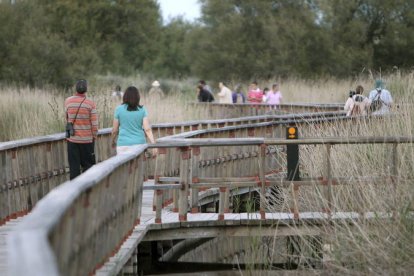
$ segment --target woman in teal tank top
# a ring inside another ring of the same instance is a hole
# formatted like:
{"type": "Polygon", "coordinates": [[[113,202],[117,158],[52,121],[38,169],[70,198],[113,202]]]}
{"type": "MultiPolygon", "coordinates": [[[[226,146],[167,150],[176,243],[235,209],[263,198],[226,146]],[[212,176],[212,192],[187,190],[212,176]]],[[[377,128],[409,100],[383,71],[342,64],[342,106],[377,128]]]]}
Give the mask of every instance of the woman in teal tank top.
{"type": "Polygon", "coordinates": [[[130,86],[125,91],[123,98],[123,103],[115,109],[112,133],[112,146],[116,148],[117,154],[128,151],[135,145],[143,144],[147,143],[146,136],[151,143],[155,143],[153,135],[148,118],[148,113],[144,106],[140,105],[140,97],[138,89],[134,86],[130,86]]]}

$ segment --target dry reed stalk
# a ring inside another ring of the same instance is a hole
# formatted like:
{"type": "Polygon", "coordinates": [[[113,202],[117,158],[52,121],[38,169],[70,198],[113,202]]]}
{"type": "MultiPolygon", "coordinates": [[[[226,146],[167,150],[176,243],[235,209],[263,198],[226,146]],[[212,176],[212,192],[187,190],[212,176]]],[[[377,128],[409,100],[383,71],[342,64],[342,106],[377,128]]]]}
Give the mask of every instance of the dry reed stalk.
{"type": "MultiPolygon", "coordinates": [[[[355,181],[352,185],[334,185],[332,189],[334,212],[354,212],[359,215],[370,212],[373,218],[369,219],[358,218],[351,222],[343,220],[332,220],[323,229],[323,245],[330,249],[324,253],[324,258],[328,260],[325,268],[332,274],[362,275],[371,274],[406,274],[411,272],[414,267],[412,260],[414,256],[414,207],[413,202],[414,188],[412,184],[414,168],[414,146],[410,144],[401,144],[397,146],[398,152],[397,175],[393,175],[392,162],[392,145],[380,144],[376,145],[336,145],[332,147],[331,157],[332,175],[355,181]],[[371,177],[386,181],[363,181],[371,177]]],[[[398,109],[398,113],[391,117],[385,118],[365,118],[353,120],[346,123],[336,122],[322,128],[311,126],[303,136],[310,137],[345,137],[366,136],[412,136],[414,127],[413,120],[414,114],[409,106],[405,105],[398,109]]],[[[324,146],[300,146],[300,152],[301,172],[304,177],[322,177],[325,170],[324,163],[324,146]]],[[[300,188],[299,197],[299,211],[304,212],[320,212],[327,202],[321,185],[315,182],[312,186],[300,188]]],[[[289,211],[291,198],[288,191],[283,191],[285,198],[283,206],[269,207],[275,211],[289,211]]],[[[306,247],[311,247],[306,236],[301,236],[301,243],[306,247]]],[[[304,225],[299,227],[308,227],[304,225]]]]}

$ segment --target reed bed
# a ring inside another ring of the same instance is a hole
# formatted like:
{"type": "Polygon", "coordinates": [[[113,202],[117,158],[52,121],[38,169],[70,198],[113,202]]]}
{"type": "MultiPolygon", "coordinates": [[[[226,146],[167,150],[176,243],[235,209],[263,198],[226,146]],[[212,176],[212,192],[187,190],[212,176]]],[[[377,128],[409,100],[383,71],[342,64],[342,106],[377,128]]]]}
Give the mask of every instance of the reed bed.
{"type": "MultiPolygon", "coordinates": [[[[414,146],[410,144],[398,144],[397,149],[397,166],[393,169],[393,149],[391,144],[362,145],[347,144],[331,146],[331,165],[333,177],[340,177],[344,181],[332,186],[332,215],[339,215],[344,212],[352,212],[360,217],[351,221],[338,219],[327,220],[315,245],[315,239],[308,236],[298,236],[295,244],[299,250],[294,255],[286,256],[294,259],[300,264],[300,268],[318,268],[312,272],[318,274],[319,268],[324,267],[324,273],[339,275],[408,275],[414,271],[414,205],[414,146]],[[352,180],[351,184],[344,184],[346,180],[352,180]]],[[[379,118],[375,117],[354,119],[348,122],[334,122],[325,127],[309,125],[302,137],[344,137],[345,142],[348,137],[413,136],[414,124],[414,113],[412,109],[411,87],[402,86],[395,90],[400,97],[399,108],[394,108],[395,112],[392,116],[379,118]]],[[[326,175],[326,145],[308,145],[300,147],[300,171],[303,178],[317,178],[326,175]]],[[[299,187],[299,212],[321,212],[328,204],[326,187],[315,181],[313,185],[299,187]]],[[[292,196],[291,189],[282,189],[281,193],[285,200],[280,206],[268,205],[270,210],[276,212],[282,211],[290,212],[292,196]]],[[[306,229],[309,225],[298,223],[294,228],[306,229]]],[[[280,195],[270,199],[270,201],[280,200],[280,195]]],[[[272,263],[273,257],[270,253],[268,262],[272,263]]],[[[280,253],[280,249],[273,248],[274,252],[280,253]]],[[[410,83],[412,79],[407,79],[405,83],[410,83]]],[[[400,84],[394,83],[396,89],[400,84]]]]}
{"type": "MultiPolygon", "coordinates": [[[[284,256],[299,262],[299,268],[321,268],[313,264],[320,262],[325,269],[323,273],[353,275],[407,275],[414,271],[414,231],[413,208],[414,146],[407,144],[398,146],[398,159],[397,174],[393,174],[391,159],[392,149],[390,145],[337,145],[332,148],[332,176],[356,180],[352,185],[335,185],[332,190],[333,202],[333,210],[338,212],[345,211],[360,214],[372,212],[373,216],[369,219],[360,218],[349,223],[337,220],[328,221],[322,229],[322,235],[317,239],[306,236],[297,236],[295,243],[300,250],[292,250],[296,254],[284,256]],[[389,179],[382,184],[365,180],[373,177],[389,179]],[[392,216],[384,218],[383,213],[392,216]]],[[[0,141],[5,141],[54,133],[63,131],[64,119],[63,101],[72,93],[51,89],[35,89],[11,87],[1,87],[0,92],[0,141]]],[[[124,87],[135,84],[142,92],[142,102],[148,109],[151,123],[174,122],[198,119],[193,112],[185,107],[185,103],[196,100],[195,90],[196,80],[192,79],[182,81],[162,80],[167,97],[160,102],[151,101],[146,94],[152,81],[140,77],[128,78],[109,76],[100,76],[91,82],[89,96],[97,103],[100,120],[100,128],[111,126],[114,108],[119,104],[119,100],[110,98],[110,94],[115,84],[120,84],[124,87]]],[[[347,123],[332,123],[322,128],[310,125],[303,137],[404,136],[413,136],[414,126],[414,114],[412,110],[414,83],[413,73],[403,74],[396,72],[384,79],[395,100],[394,115],[389,117],[356,119],[347,123]]],[[[372,88],[373,78],[368,75],[363,78],[339,81],[330,79],[316,81],[290,80],[281,82],[277,80],[262,81],[260,87],[270,86],[275,82],[279,82],[285,103],[320,103],[343,102],[347,99],[349,90],[354,89],[357,84],[362,84],[368,92],[372,88]]],[[[319,177],[325,173],[324,157],[324,146],[300,146],[301,173],[303,177],[319,177]]],[[[316,184],[300,189],[299,211],[321,211],[326,204],[326,198],[320,185],[316,184]]],[[[266,246],[267,255],[259,255],[263,262],[272,264],[274,256],[282,257],[279,243],[271,241],[266,246]]],[[[286,198],[280,205],[267,207],[276,212],[290,210],[290,190],[281,190],[282,195],[286,198]]],[[[306,272],[318,274],[318,270],[306,272]]],[[[272,202],[280,199],[271,197],[272,202]]],[[[308,226],[297,224],[302,228],[308,226]]]]}
{"type": "MultiPolygon", "coordinates": [[[[0,142],[56,133],[64,131],[65,120],[64,103],[65,98],[71,95],[72,91],[61,91],[54,89],[33,89],[26,87],[22,88],[12,87],[4,87],[0,89],[0,109],[3,113],[0,117],[0,142]]],[[[154,101],[149,98],[147,94],[147,87],[140,88],[141,94],[141,103],[147,108],[151,123],[170,122],[176,122],[194,119],[193,113],[186,108],[185,104],[189,101],[186,97],[189,93],[183,93],[179,90],[184,88],[178,85],[170,87],[174,90],[168,90],[165,98],[161,101],[154,101]]],[[[116,106],[120,104],[120,100],[111,96],[113,86],[102,83],[90,84],[87,96],[96,102],[99,119],[99,128],[112,127],[113,115],[116,106]]]]}
{"type": "MultiPolygon", "coordinates": [[[[71,90],[65,91],[50,87],[42,89],[32,89],[28,87],[12,86],[0,86],[0,108],[2,112],[0,119],[0,141],[6,141],[54,133],[63,132],[65,116],[63,107],[64,99],[72,94],[71,90]]],[[[161,101],[152,101],[146,96],[152,81],[149,77],[140,76],[126,77],[108,75],[106,76],[98,76],[90,80],[88,96],[96,102],[100,120],[100,128],[111,127],[114,108],[119,104],[118,100],[112,99],[111,94],[116,85],[120,85],[124,89],[131,84],[137,86],[141,92],[142,102],[148,110],[151,123],[186,121],[200,119],[194,110],[185,107],[187,102],[197,101],[195,89],[198,80],[194,79],[176,80],[160,80],[163,89],[167,96],[161,101]]],[[[357,84],[362,84],[365,88],[366,94],[372,89],[373,77],[367,74],[356,79],[340,80],[329,78],[317,80],[307,80],[293,79],[281,81],[276,79],[258,81],[261,88],[269,87],[276,82],[280,83],[280,88],[283,94],[283,102],[288,103],[332,103],[345,102],[351,89],[355,89],[357,84]]],[[[403,74],[398,71],[384,78],[389,89],[400,106],[404,101],[398,100],[403,97],[411,102],[413,97],[414,78],[412,73],[403,74]]],[[[218,83],[212,82],[210,84],[216,94],[218,91],[218,83]]],[[[249,82],[241,82],[244,90],[246,92],[249,82]]],[[[233,81],[228,84],[231,89],[237,82],[233,81]]]]}

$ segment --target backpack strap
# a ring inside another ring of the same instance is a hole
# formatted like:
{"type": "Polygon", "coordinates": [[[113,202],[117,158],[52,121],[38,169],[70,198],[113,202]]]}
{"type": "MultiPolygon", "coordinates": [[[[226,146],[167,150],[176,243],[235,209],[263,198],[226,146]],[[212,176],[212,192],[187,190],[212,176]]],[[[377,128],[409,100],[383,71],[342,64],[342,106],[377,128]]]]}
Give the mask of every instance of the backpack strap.
{"type": "Polygon", "coordinates": [[[374,99],[374,100],[378,100],[383,104],[389,108],[390,108],[390,105],[389,105],[382,100],[380,96],[382,91],[383,90],[377,90],[377,93],[374,99]]]}
{"type": "Polygon", "coordinates": [[[375,101],[375,98],[381,100],[380,95],[382,91],[381,89],[376,91],[378,92],[377,93],[375,97],[374,98],[375,101]]]}
{"type": "MultiPolygon", "coordinates": [[[[79,110],[82,104],[86,99],[86,95],[83,100],[81,102],[78,108],[74,119],[72,123],[75,124],[75,120],[76,121],[79,110]]],[[[67,119],[69,119],[68,114],[66,111],[67,119]]]]}

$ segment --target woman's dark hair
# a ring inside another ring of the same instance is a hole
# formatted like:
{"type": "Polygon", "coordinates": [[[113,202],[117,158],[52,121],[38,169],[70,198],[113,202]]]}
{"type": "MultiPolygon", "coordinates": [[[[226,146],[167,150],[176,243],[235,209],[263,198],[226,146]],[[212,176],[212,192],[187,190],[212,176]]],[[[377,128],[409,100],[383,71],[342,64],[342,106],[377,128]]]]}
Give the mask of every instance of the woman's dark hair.
{"type": "Polygon", "coordinates": [[[125,91],[123,97],[123,104],[127,104],[127,110],[130,111],[135,111],[142,107],[143,106],[139,105],[140,101],[140,97],[139,92],[137,88],[133,86],[129,86],[125,91]]]}

